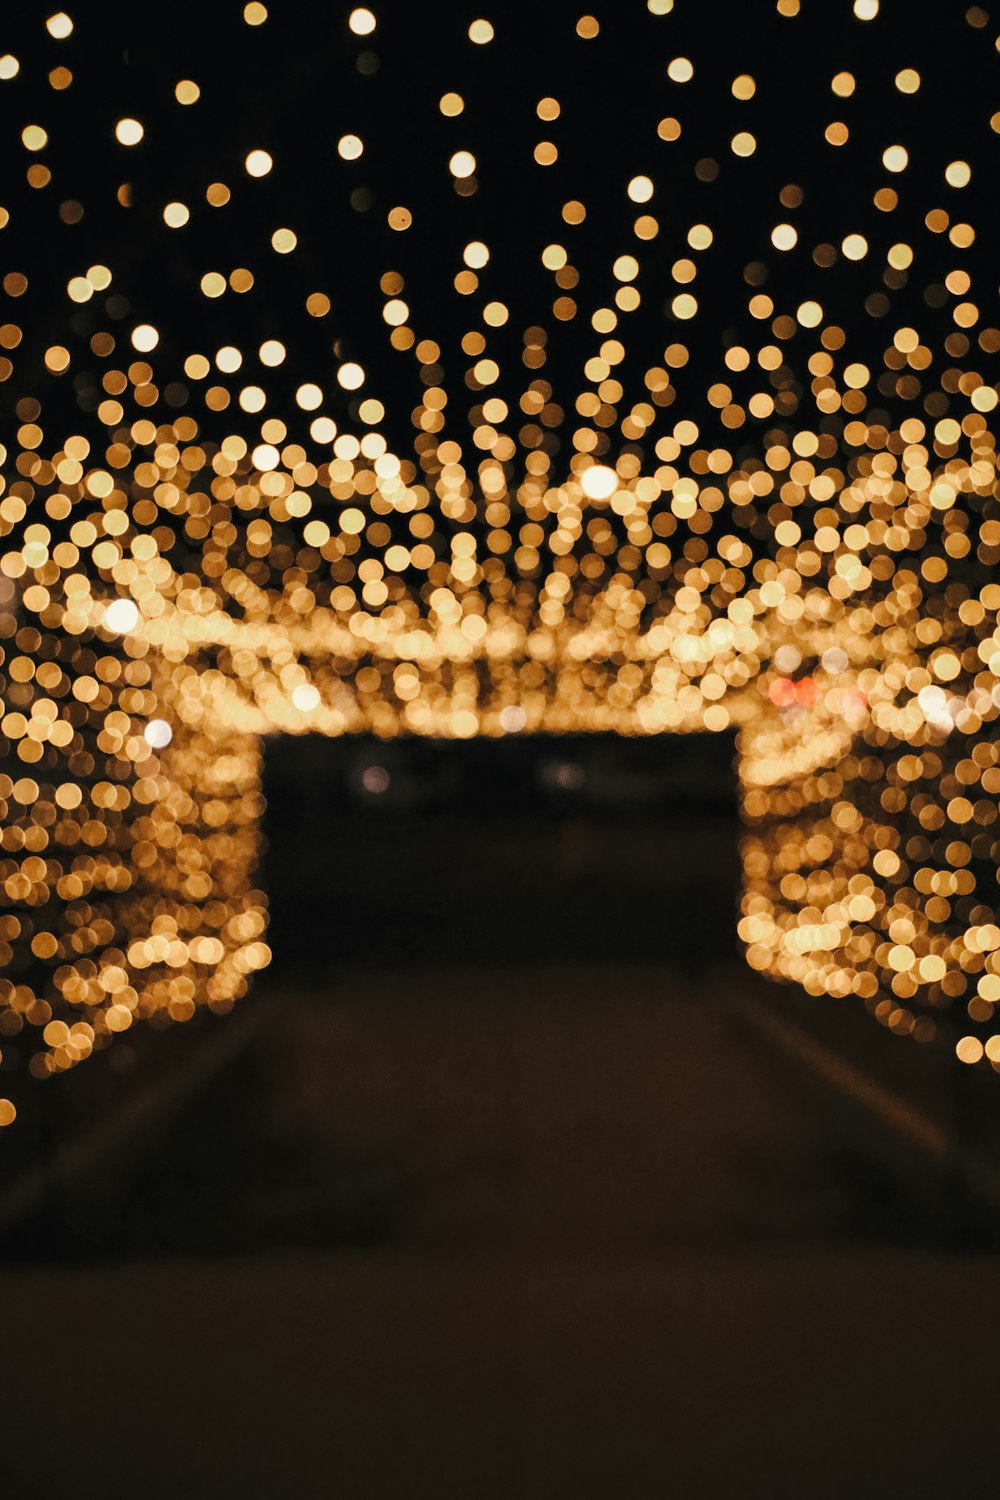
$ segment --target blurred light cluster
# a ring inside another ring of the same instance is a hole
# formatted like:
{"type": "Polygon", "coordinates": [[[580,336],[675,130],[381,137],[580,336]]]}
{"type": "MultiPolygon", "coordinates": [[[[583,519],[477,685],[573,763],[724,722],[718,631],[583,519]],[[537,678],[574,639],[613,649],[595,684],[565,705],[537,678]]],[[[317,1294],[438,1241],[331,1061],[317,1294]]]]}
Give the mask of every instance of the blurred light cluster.
{"type": "MultiPolygon", "coordinates": [[[[959,1057],[1000,1063],[997,793],[1000,789],[1000,521],[993,423],[999,350],[988,164],[1000,125],[982,89],[956,85],[996,62],[995,39],[979,7],[920,23],[901,0],[830,7],[837,64],[790,0],[736,19],[721,49],[670,0],[629,0],[611,24],[558,5],[518,17],[336,7],[308,34],[261,3],[230,9],[181,72],[167,39],[129,50],[131,19],[108,45],[85,16],[27,17],[24,47],[0,57],[6,173],[0,190],[2,471],[0,583],[2,860],[0,1078],[65,1071],[141,1020],[159,1027],[232,1005],[267,961],[265,897],[256,887],[262,736],[278,733],[473,736],[737,730],[747,830],[742,935],[753,967],[830,995],[856,995],[892,1030],[928,1041],[951,1009],[959,1057]]],[[[391,776],[373,764],[364,789],[378,797],[391,776]]]]}

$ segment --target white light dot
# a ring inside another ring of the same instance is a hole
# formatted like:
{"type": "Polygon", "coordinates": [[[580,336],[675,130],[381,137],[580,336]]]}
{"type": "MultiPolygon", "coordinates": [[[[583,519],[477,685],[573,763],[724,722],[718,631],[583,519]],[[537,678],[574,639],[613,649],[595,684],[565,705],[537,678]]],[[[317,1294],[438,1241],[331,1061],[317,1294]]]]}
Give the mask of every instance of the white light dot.
{"type": "Polygon", "coordinates": [[[256,178],[263,177],[271,171],[273,164],[273,159],[269,153],[262,149],[254,149],[247,155],[245,163],[246,169],[249,175],[256,178]]]}
{"type": "Polygon", "coordinates": [[[159,340],[158,330],[151,324],[140,324],[134,328],[131,336],[133,347],[140,352],[149,352],[156,347],[159,340]]]}
{"type": "Polygon", "coordinates": [[[140,616],[138,608],[132,600],[122,598],[114,600],[106,607],[103,617],[103,625],[108,631],[122,635],[127,634],[135,628],[139,621],[140,616]]]}
{"type": "Polygon", "coordinates": [[[144,134],[144,126],[137,120],[129,116],[118,121],[115,128],[115,134],[119,143],[129,147],[137,145],[142,139],[144,134]]]}
{"type": "Polygon", "coordinates": [[[800,664],[802,659],[801,654],[795,646],[786,643],[777,649],[774,656],[774,665],[781,672],[787,674],[794,672],[800,664]]]}
{"type": "Polygon", "coordinates": [[[162,749],[169,745],[173,737],[172,729],[169,723],[162,719],[152,719],[147,725],[144,731],[144,738],[153,749],[162,749]]]}
{"type": "Polygon", "coordinates": [[[526,727],[527,718],[525,711],[518,705],[509,705],[502,710],[499,716],[501,727],[506,733],[516,733],[521,731],[526,727]]]}
{"type": "Polygon", "coordinates": [[[293,706],[301,712],[310,712],[316,709],[320,703],[320,693],[314,685],[306,683],[297,686],[291,694],[293,706]]]}
{"type": "Polygon", "coordinates": [[[588,498],[596,500],[607,500],[619,488],[619,479],[616,471],[605,465],[594,465],[584,471],[581,477],[581,487],[588,498]]]}
{"type": "Polygon", "coordinates": [[[346,390],[357,390],[364,382],[365,376],[363,368],[357,363],[349,362],[340,367],[337,374],[338,383],[346,390]]]}

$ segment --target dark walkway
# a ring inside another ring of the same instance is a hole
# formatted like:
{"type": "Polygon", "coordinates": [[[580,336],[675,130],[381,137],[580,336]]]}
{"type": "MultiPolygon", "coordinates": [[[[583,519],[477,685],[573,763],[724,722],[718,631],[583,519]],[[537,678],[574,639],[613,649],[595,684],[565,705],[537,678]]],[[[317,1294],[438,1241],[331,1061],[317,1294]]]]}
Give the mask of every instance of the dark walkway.
{"type": "Polygon", "coordinates": [[[0,1471],[12,1496],[120,1495],[359,1500],[551,1500],[675,1494],[690,1500],[980,1496],[1000,1453],[992,1409],[993,1342],[1000,1329],[994,1260],[953,1259],[899,1242],[917,1233],[899,1186],[863,1124],[731,1017],[725,991],[738,971],[722,969],[694,991],[664,970],[550,966],[546,969],[370,971],[323,995],[274,994],[271,1024],[178,1122],[118,1203],[118,1248],[131,1243],[131,1257],[85,1269],[5,1273],[3,1298],[4,1426],[0,1471]]]}
{"type": "MultiPolygon", "coordinates": [[[[317,793],[326,761],[299,787],[295,763],[271,790],[276,965],[235,1018],[134,1039],[136,1068],[114,1078],[97,1062],[49,1096],[61,1139],[75,1140],[98,1105],[122,1123],[111,1151],[50,1197],[45,1217],[14,1238],[35,1267],[7,1263],[0,1295],[0,1494],[19,1500],[139,1495],[155,1500],[664,1500],[978,1500],[995,1489],[994,1346],[1000,1330],[996,1258],[947,1252],[960,1236],[947,1171],[898,1140],[751,1019],[764,1006],[948,1125],[942,1057],[893,1040],[854,1007],[818,1003],[753,980],[732,943],[737,827],[723,809],[665,794],[630,809],[511,802],[511,775],[488,807],[489,755],[473,762],[471,806],[364,809],[317,793]],[[127,1088],[168,1098],[157,1115],[129,1113],[127,1088]],[[220,1039],[229,1039],[207,1081],[186,1085],[220,1039]]],[[[975,1097],[977,1135],[996,1136],[994,1096],[975,1097]]],[[[704,786],[719,785],[719,766],[704,762],[704,786]]]]}

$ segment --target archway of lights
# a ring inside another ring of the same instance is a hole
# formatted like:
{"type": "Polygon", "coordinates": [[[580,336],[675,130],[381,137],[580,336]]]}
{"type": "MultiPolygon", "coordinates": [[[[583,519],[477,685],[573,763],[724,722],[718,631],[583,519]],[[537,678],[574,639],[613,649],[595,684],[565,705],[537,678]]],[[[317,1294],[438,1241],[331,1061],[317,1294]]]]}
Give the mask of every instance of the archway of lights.
{"type": "Polygon", "coordinates": [[[140,1021],[162,1026],[232,1006],[267,960],[265,896],[256,888],[262,736],[279,733],[469,736],[599,730],[639,735],[737,727],[745,820],[742,934],[751,966],[821,994],[854,995],[894,1032],[930,1041],[947,1016],[962,1060],[1000,1062],[997,793],[1000,789],[1000,527],[994,435],[998,331],[989,192],[998,136],[995,32],[983,10],[871,0],[733,7],[634,0],[594,16],[562,3],[489,18],[461,6],[339,7],[318,23],[304,7],[226,4],[188,24],[110,10],[95,38],[92,17],[25,8],[0,54],[3,445],[0,1040],[6,1061],[0,1123],[11,1123],[20,1077],[65,1071],[140,1021]]]}

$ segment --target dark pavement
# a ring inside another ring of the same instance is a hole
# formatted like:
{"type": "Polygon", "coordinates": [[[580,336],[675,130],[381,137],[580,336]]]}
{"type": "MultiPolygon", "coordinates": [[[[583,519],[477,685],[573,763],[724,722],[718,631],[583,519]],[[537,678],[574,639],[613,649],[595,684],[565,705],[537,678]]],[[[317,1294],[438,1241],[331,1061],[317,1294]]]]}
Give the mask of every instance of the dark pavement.
{"type": "MultiPolygon", "coordinates": [[[[944,1054],[893,1039],[854,1005],[815,1001],[752,977],[734,949],[736,823],[706,806],[508,816],[505,804],[448,817],[435,808],[378,814],[282,792],[271,786],[275,965],[236,1016],[133,1040],[135,1067],[112,1076],[100,1059],[43,1096],[78,1165],[47,1189],[43,1213],[8,1229],[0,1309],[0,1494],[15,1500],[142,1495],[145,1500],[327,1500],[662,1500],[960,1500],[992,1494],[1000,1455],[992,1388],[1000,1306],[993,1209],[957,1196],[952,1163],[895,1128],[893,1099],[949,1146],[954,1066],[944,1054]],[[823,1072],[824,1056],[872,1081],[889,1114],[823,1072]],[[87,1154],[91,1114],[102,1100],[100,1151],[87,1154]]],[[[992,1077],[981,1074],[972,1103],[975,1131],[999,1159],[992,1077]]]]}

